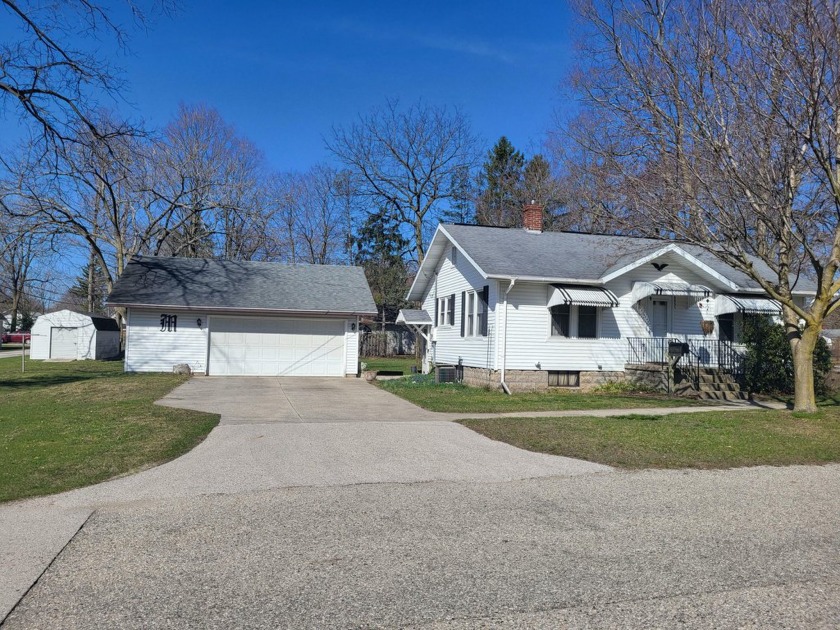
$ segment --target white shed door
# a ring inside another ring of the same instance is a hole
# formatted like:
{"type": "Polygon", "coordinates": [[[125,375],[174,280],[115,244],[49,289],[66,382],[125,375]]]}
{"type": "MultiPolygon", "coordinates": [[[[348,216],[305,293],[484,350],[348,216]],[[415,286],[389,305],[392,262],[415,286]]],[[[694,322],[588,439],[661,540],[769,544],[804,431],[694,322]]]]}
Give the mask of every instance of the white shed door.
{"type": "Polygon", "coordinates": [[[50,338],[50,358],[61,359],[77,359],[77,328],[63,327],[52,327],[50,338]]]}
{"type": "Polygon", "coordinates": [[[210,342],[209,375],[302,376],[343,376],[345,372],[344,321],[212,316],[210,323],[210,342]]]}

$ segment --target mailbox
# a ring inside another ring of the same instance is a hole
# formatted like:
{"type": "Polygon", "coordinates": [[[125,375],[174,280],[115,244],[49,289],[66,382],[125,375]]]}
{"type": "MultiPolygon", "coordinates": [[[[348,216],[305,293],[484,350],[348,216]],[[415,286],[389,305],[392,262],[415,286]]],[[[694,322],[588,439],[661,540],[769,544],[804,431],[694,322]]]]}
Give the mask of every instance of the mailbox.
{"type": "Polygon", "coordinates": [[[668,352],[669,356],[673,359],[678,359],[688,353],[688,344],[680,342],[669,342],[668,347],[668,352]]]}

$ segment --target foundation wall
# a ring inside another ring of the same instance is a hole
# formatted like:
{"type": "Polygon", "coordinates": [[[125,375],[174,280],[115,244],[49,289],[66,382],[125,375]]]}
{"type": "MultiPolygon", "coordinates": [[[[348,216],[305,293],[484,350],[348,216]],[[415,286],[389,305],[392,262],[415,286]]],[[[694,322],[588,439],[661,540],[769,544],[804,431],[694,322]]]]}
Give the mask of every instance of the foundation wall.
{"type": "MultiPolygon", "coordinates": [[[[529,392],[546,391],[550,389],[548,385],[548,371],[542,370],[507,370],[505,374],[505,381],[512,392],[529,392]]],[[[501,371],[482,368],[464,367],[463,369],[463,384],[473,387],[485,387],[493,389],[501,388],[501,371]]],[[[624,372],[610,371],[580,371],[580,387],[575,389],[582,391],[589,390],[609,382],[618,382],[626,380],[624,372]]]]}

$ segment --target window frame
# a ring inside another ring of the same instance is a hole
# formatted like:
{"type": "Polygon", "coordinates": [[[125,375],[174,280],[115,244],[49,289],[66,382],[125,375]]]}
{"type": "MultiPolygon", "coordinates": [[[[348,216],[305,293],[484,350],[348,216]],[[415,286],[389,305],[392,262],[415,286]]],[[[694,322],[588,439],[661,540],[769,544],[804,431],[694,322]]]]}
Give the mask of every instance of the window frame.
{"type": "Polygon", "coordinates": [[[549,307],[549,328],[550,338],[561,339],[567,339],[572,338],[572,306],[568,304],[560,304],[549,307]],[[559,332],[555,334],[555,315],[562,317],[564,314],[559,312],[561,308],[569,310],[565,315],[566,319],[566,333],[564,334],[562,330],[562,326],[558,326],[559,332]]]}
{"type": "Polygon", "coordinates": [[[476,293],[474,290],[466,291],[466,299],[467,301],[465,311],[466,322],[465,327],[465,337],[475,337],[476,312],[476,293]]]}
{"type": "Polygon", "coordinates": [[[561,304],[553,306],[547,308],[548,314],[548,336],[549,340],[573,339],[578,339],[590,341],[600,339],[601,331],[601,327],[602,307],[594,306],[587,307],[594,309],[594,337],[580,337],[580,310],[581,305],[567,304],[561,304]],[[564,307],[569,309],[568,318],[568,334],[555,334],[554,317],[554,309],[559,309],[564,307]]]}

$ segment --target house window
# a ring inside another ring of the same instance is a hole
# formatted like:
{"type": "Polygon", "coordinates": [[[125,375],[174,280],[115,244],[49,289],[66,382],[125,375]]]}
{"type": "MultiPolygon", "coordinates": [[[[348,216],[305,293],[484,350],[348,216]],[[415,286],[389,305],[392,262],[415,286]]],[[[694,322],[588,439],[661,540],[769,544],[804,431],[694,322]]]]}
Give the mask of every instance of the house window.
{"type": "Polygon", "coordinates": [[[551,316],[551,335],[555,336],[570,337],[570,323],[571,307],[567,304],[553,306],[550,308],[551,316]]]}
{"type": "Polygon", "coordinates": [[[487,332],[487,293],[486,290],[482,293],[476,293],[476,329],[475,334],[478,336],[486,336],[487,332]]]}
{"type": "Polygon", "coordinates": [[[438,298],[437,302],[436,317],[436,322],[438,326],[450,325],[454,325],[455,311],[455,294],[442,298],[438,298]]]}
{"type": "Polygon", "coordinates": [[[578,306],[578,332],[577,337],[582,338],[597,338],[597,308],[593,306],[578,306]]]}
{"type": "Polygon", "coordinates": [[[485,287],[480,291],[475,290],[463,292],[462,295],[463,304],[462,309],[462,328],[461,333],[462,337],[483,336],[487,336],[487,329],[488,306],[487,302],[489,293],[489,287],[485,287]]]}
{"type": "Polygon", "coordinates": [[[580,381],[580,371],[548,371],[548,387],[579,387],[580,381]]]}

